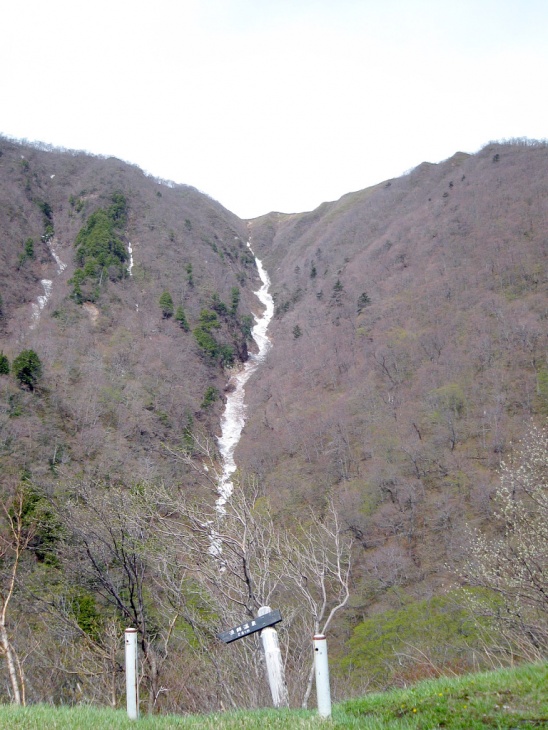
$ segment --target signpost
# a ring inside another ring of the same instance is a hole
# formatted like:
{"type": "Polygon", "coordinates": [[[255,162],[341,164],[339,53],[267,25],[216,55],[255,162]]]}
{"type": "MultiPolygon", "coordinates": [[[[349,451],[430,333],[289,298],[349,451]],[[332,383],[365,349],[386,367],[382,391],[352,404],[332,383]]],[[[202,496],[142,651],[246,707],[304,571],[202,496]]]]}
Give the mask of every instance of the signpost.
{"type": "MultiPolygon", "coordinates": [[[[280,610],[269,611],[269,612],[247,621],[229,630],[220,633],[216,636],[225,643],[229,643],[273,625],[282,621],[280,610]]],[[[260,608],[259,615],[261,610],[260,608]]]]}
{"type": "Polygon", "coordinates": [[[326,637],[322,634],[318,634],[313,637],[315,677],[316,677],[316,687],[318,710],[320,717],[331,717],[331,700],[329,674],[326,637]]]}
{"type": "Polygon", "coordinates": [[[279,646],[277,633],[273,626],[282,621],[280,610],[272,610],[267,605],[259,609],[257,617],[226,631],[222,632],[217,635],[224,643],[229,643],[259,631],[261,632],[261,640],[263,647],[267,672],[274,707],[289,707],[289,702],[287,688],[285,682],[284,669],[279,646]]]}
{"type": "Polygon", "coordinates": [[[129,719],[135,720],[139,718],[139,703],[138,680],[138,664],[137,641],[137,629],[128,627],[125,631],[125,652],[126,674],[126,696],[127,712],[129,719]]]}

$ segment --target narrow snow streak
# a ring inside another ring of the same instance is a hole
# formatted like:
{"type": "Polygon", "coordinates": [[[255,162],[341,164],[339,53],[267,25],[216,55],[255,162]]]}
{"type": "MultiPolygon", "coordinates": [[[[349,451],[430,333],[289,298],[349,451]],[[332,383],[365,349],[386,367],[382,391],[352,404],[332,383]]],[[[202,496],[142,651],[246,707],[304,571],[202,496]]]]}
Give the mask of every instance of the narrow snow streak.
{"type": "MultiPolygon", "coordinates": [[[[274,313],[274,302],[269,292],[270,280],[268,275],[259,259],[255,256],[255,261],[262,284],[259,290],[254,292],[265,309],[261,316],[255,316],[255,324],[252,330],[252,336],[258,347],[258,352],[250,356],[244,367],[230,378],[229,385],[233,387],[227,398],[224,412],[221,421],[221,435],[218,439],[219,448],[222,458],[222,473],[219,480],[218,491],[217,510],[221,513],[232,492],[233,486],[231,478],[237,467],[234,458],[234,451],[240,439],[245,422],[246,415],[245,394],[245,385],[251,376],[265,359],[267,353],[271,346],[271,341],[267,335],[267,330],[274,313]]],[[[249,242],[248,246],[253,253],[249,242]]]]}
{"type": "Polygon", "coordinates": [[[31,330],[35,328],[38,322],[42,310],[46,305],[51,295],[53,284],[51,280],[43,279],[42,278],[41,283],[44,290],[44,295],[38,296],[37,299],[37,303],[32,303],[32,314],[33,322],[30,326],[31,330]]]}
{"type": "Polygon", "coordinates": [[[60,274],[64,271],[67,265],[60,258],[56,252],[53,239],[48,241],[48,245],[50,252],[54,259],[56,263],[57,267],[57,273],[60,274]]]}
{"type": "Polygon", "coordinates": [[[134,264],[133,255],[133,249],[130,241],[128,243],[129,263],[127,269],[129,276],[132,276],[132,269],[134,264]]]}
{"type": "MultiPolygon", "coordinates": [[[[53,282],[47,279],[42,279],[41,281],[44,291],[44,295],[37,296],[37,303],[32,303],[32,321],[30,325],[30,329],[35,329],[39,321],[41,313],[51,297],[53,282]]],[[[48,240],[47,243],[49,250],[55,261],[57,266],[57,275],[60,275],[66,267],[66,265],[57,254],[55,250],[53,240],[48,240]]]]}

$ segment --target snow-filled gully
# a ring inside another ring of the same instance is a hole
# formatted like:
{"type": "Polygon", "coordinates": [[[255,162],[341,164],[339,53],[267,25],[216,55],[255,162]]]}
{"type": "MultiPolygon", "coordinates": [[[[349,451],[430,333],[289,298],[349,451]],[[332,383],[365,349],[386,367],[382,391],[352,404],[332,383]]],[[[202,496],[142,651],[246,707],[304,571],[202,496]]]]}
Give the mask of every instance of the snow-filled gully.
{"type": "MultiPolygon", "coordinates": [[[[255,324],[252,330],[252,336],[258,347],[258,352],[251,355],[241,370],[232,375],[229,382],[229,389],[224,412],[221,418],[221,436],[217,439],[222,460],[222,471],[218,484],[217,510],[221,513],[232,492],[233,486],[231,479],[237,467],[234,458],[234,451],[240,439],[245,422],[246,415],[245,394],[245,386],[248,380],[264,360],[272,342],[267,335],[267,330],[274,313],[274,305],[272,297],[269,292],[270,280],[260,260],[255,256],[255,261],[262,284],[259,290],[254,292],[264,307],[263,313],[259,316],[255,315],[255,324]]],[[[253,254],[251,244],[247,244],[253,254]]]]}
{"type": "MultiPolygon", "coordinates": [[[[53,287],[53,281],[45,278],[40,281],[44,291],[44,294],[37,297],[37,302],[32,304],[32,321],[29,328],[34,330],[38,323],[42,311],[50,299],[53,287]]],[[[57,275],[60,275],[66,267],[66,265],[59,257],[54,247],[54,243],[51,239],[47,241],[47,243],[50,252],[56,263],[57,269],[57,275]]]]}
{"type": "MultiPolygon", "coordinates": [[[[218,440],[222,468],[218,483],[217,511],[222,514],[226,503],[233,491],[232,476],[237,469],[234,457],[234,451],[240,439],[246,418],[245,385],[251,376],[263,362],[271,345],[267,330],[274,313],[274,303],[269,291],[271,281],[260,260],[255,256],[255,261],[262,285],[255,293],[260,302],[264,306],[264,310],[260,316],[254,315],[255,323],[252,329],[252,336],[259,350],[251,355],[243,367],[231,376],[225,407],[221,420],[221,434],[218,440]]],[[[41,313],[51,296],[53,281],[44,279],[41,282],[44,292],[32,306],[32,330],[37,325],[41,313]]],[[[50,243],[50,251],[57,264],[57,275],[61,274],[66,267],[50,243]]],[[[132,277],[133,259],[133,249],[130,242],[128,246],[129,261],[128,274],[132,277]]],[[[250,243],[248,242],[248,247],[253,254],[250,243]]]]}

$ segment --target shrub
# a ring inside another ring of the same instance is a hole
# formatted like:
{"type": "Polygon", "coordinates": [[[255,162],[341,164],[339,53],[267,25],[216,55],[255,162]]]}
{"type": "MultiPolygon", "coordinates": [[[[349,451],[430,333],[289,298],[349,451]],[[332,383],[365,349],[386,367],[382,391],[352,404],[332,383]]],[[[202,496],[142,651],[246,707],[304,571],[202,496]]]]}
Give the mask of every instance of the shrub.
{"type": "Polygon", "coordinates": [[[32,238],[28,238],[23,245],[23,251],[19,257],[19,265],[21,265],[27,260],[31,260],[35,258],[34,243],[32,238]]]}
{"type": "Polygon", "coordinates": [[[357,304],[357,310],[358,314],[361,313],[364,308],[371,303],[371,299],[370,298],[366,292],[364,292],[359,296],[357,304]]]}
{"type": "Polygon", "coordinates": [[[245,315],[241,317],[240,324],[240,328],[242,333],[246,339],[252,339],[253,319],[251,315],[245,315]]]}
{"type": "Polygon", "coordinates": [[[219,353],[219,345],[213,336],[210,331],[201,326],[195,328],[193,333],[197,343],[205,356],[211,360],[215,359],[219,353]]]}
{"type": "Polygon", "coordinates": [[[234,364],[235,356],[233,348],[229,345],[220,345],[219,352],[219,358],[220,364],[224,367],[229,367],[234,364]]]}
{"type": "Polygon", "coordinates": [[[222,316],[226,316],[229,310],[225,303],[222,301],[217,293],[212,294],[212,303],[211,305],[213,310],[222,316]]]}
{"type": "Polygon", "coordinates": [[[201,404],[201,408],[204,409],[210,407],[219,397],[219,393],[217,389],[212,386],[208,386],[204,394],[203,400],[201,404]]]}
{"type": "Polygon", "coordinates": [[[93,595],[80,589],[76,591],[70,603],[70,608],[76,622],[82,631],[94,641],[97,642],[101,640],[101,632],[103,628],[103,622],[100,614],[97,609],[95,600],[93,595]]]}
{"type": "Polygon", "coordinates": [[[466,663],[469,645],[477,644],[479,630],[466,609],[462,607],[462,591],[457,591],[451,594],[417,602],[410,602],[401,608],[388,611],[371,617],[356,626],[348,643],[348,653],[341,662],[341,668],[367,675],[374,687],[385,688],[407,675],[420,673],[420,664],[427,664],[441,669],[452,665],[466,663]]]}

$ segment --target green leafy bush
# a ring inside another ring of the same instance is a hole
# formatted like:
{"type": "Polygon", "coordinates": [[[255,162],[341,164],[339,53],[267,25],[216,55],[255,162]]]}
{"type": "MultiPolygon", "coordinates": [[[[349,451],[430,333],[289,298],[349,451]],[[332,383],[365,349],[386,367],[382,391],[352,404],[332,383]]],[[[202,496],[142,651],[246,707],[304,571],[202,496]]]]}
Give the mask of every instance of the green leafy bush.
{"type": "Polygon", "coordinates": [[[46,497],[24,478],[22,485],[22,495],[23,499],[21,512],[22,528],[33,533],[28,546],[38,562],[55,567],[59,565],[59,559],[56,553],[56,548],[61,538],[62,532],[61,524],[50,503],[46,497]]]}
{"type": "Polygon", "coordinates": [[[234,349],[229,345],[224,344],[220,346],[219,351],[219,358],[220,364],[224,367],[229,367],[234,364],[235,358],[234,349]]]}
{"type": "Polygon", "coordinates": [[[193,333],[197,343],[204,354],[210,362],[217,362],[224,367],[233,365],[235,358],[234,350],[230,345],[224,344],[220,344],[212,334],[212,330],[222,328],[216,312],[208,309],[202,309],[198,326],[194,329],[193,333]]]}
{"type": "Polygon", "coordinates": [[[457,591],[446,595],[408,604],[398,609],[387,611],[366,620],[356,626],[348,643],[348,652],[341,662],[342,669],[357,671],[368,676],[373,686],[385,688],[394,682],[395,678],[404,676],[416,678],[418,665],[427,664],[440,668],[466,664],[465,657],[471,644],[478,643],[478,627],[462,604],[464,597],[457,591]]]}
{"type": "Polygon", "coordinates": [[[201,406],[202,410],[209,407],[219,398],[219,391],[213,386],[208,386],[204,394],[203,400],[201,406]]]}
{"type": "Polygon", "coordinates": [[[252,339],[252,335],[253,319],[251,315],[243,315],[240,320],[240,329],[246,340],[252,339]]]}
{"type": "Polygon", "coordinates": [[[222,316],[226,316],[229,312],[227,305],[222,301],[217,293],[212,294],[212,303],[211,305],[213,310],[218,314],[222,316]]]}
{"type": "Polygon", "coordinates": [[[216,358],[219,353],[219,346],[216,340],[210,332],[202,327],[199,326],[195,328],[193,333],[197,343],[205,356],[212,360],[216,358]]]}
{"type": "Polygon", "coordinates": [[[20,255],[19,260],[19,265],[23,264],[27,260],[31,260],[35,258],[34,243],[32,238],[28,238],[25,242],[23,246],[23,251],[20,255]]]}
{"type": "Polygon", "coordinates": [[[100,641],[103,622],[99,612],[93,595],[81,589],[75,591],[70,602],[70,608],[76,622],[85,634],[95,641],[100,641]]]}

